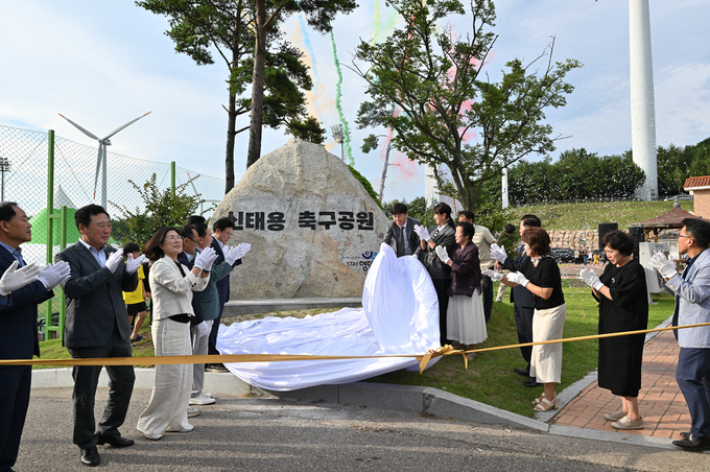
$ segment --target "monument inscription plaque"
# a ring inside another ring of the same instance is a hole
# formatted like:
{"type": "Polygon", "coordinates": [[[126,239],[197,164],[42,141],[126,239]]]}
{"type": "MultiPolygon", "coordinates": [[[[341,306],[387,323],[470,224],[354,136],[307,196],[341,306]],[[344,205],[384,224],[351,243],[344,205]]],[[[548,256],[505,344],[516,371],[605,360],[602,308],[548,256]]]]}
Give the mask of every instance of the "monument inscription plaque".
{"type": "Polygon", "coordinates": [[[388,219],[346,165],[336,156],[326,151],[323,146],[291,139],[285,146],[263,156],[249,168],[240,181],[224,198],[215,211],[214,219],[232,214],[236,227],[230,245],[246,242],[252,244],[252,250],[231,274],[231,299],[328,297],[360,297],[367,270],[373,261],[388,225],[388,219]]]}

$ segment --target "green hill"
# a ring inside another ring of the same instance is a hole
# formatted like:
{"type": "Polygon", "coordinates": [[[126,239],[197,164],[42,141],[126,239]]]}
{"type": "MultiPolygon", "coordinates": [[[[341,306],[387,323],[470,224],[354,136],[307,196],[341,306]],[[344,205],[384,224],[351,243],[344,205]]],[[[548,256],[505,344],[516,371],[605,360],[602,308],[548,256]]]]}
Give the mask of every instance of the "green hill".
{"type": "MultiPolygon", "coordinates": [[[[572,230],[597,229],[599,223],[618,223],[619,229],[627,230],[630,225],[653,218],[671,209],[675,202],[669,201],[656,201],[654,202],[608,202],[540,205],[523,206],[513,209],[515,215],[522,215],[527,213],[534,214],[541,218],[544,228],[548,230],[572,230]]],[[[693,201],[682,201],[680,206],[687,211],[693,211],[693,201]]]]}

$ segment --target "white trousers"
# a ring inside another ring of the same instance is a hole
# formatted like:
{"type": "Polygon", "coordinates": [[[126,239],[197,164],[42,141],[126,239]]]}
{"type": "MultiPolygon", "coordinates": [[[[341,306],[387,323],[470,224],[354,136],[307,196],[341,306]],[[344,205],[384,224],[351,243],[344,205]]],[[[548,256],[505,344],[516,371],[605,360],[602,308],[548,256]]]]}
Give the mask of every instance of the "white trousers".
{"type": "MultiPolygon", "coordinates": [[[[168,427],[172,429],[180,429],[191,428],[187,417],[193,373],[192,364],[182,365],[155,365],[155,372],[154,387],[147,407],[140,416],[137,427],[139,431],[152,435],[162,435],[168,427]]],[[[168,319],[153,321],[151,329],[156,356],[191,355],[192,351],[190,340],[190,323],[182,323],[168,319]]]]}
{"type": "MultiPolygon", "coordinates": [[[[536,377],[538,383],[560,382],[561,378],[563,347],[562,342],[543,345],[532,346],[530,377],[536,377]]],[[[533,342],[537,342],[562,338],[564,325],[566,318],[566,303],[549,309],[535,309],[533,319],[533,342]]]]}
{"type": "MultiPolygon", "coordinates": [[[[209,335],[211,331],[214,320],[205,320],[204,322],[207,328],[204,335],[198,335],[196,329],[191,329],[192,345],[192,355],[208,355],[208,347],[209,335]]],[[[191,398],[195,398],[199,396],[203,393],[205,376],[205,364],[193,364],[193,376],[191,394],[191,398]]]]}

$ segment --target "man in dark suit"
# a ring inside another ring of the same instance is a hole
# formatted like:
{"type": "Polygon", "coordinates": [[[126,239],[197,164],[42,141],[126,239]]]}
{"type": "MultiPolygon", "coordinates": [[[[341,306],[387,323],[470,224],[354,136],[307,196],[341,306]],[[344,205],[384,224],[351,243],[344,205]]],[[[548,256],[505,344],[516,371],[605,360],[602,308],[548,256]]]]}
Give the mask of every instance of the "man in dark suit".
{"type": "MultiPolygon", "coordinates": [[[[0,289],[0,359],[31,359],[33,355],[39,356],[39,346],[37,332],[37,304],[45,301],[53,296],[51,289],[66,279],[70,273],[67,264],[58,264],[37,271],[35,266],[27,266],[22,258],[20,244],[31,240],[31,225],[24,211],[13,202],[1,202],[0,207],[0,275],[12,276],[12,280],[4,280],[0,289]]],[[[32,366],[0,366],[0,471],[11,470],[17,458],[30,396],[32,366]]]]}
{"type": "MultiPolygon", "coordinates": [[[[521,285],[512,288],[512,297],[514,305],[514,314],[518,335],[519,343],[532,343],[532,324],[535,302],[533,294],[521,285]]],[[[497,245],[491,247],[491,255],[500,262],[503,269],[519,272],[523,262],[528,257],[524,250],[524,246],[520,247],[516,258],[512,261],[497,245]]],[[[537,386],[536,379],[529,376],[532,346],[520,347],[522,357],[528,363],[526,368],[514,368],[515,372],[528,378],[523,382],[524,386],[533,387],[537,386]]],[[[528,227],[541,227],[541,220],[536,215],[526,214],[520,220],[520,236],[528,227]]],[[[524,274],[527,278],[531,278],[533,274],[524,274]]]]}
{"type": "Polygon", "coordinates": [[[392,208],[392,212],[393,222],[390,226],[384,238],[384,242],[392,247],[396,252],[398,258],[407,255],[412,255],[416,252],[420,245],[420,239],[414,230],[415,225],[421,226],[421,222],[415,218],[408,217],[408,209],[406,205],[402,203],[395,203],[392,208]]]}
{"type": "MultiPolygon", "coordinates": [[[[58,254],[55,259],[68,262],[71,269],[71,276],[64,286],[67,308],[64,343],[73,358],[131,357],[132,353],[130,339],[131,331],[122,293],[135,290],[138,283],[137,270],[144,256],[134,260],[130,255],[127,263],[123,263],[122,250],[116,250],[107,245],[111,234],[111,223],[108,214],[103,207],[92,204],[81,208],[75,213],[75,222],[81,235],[79,241],[58,254]]],[[[133,445],[134,441],[122,437],[118,429],[123,424],[129,404],[135,379],[133,366],[105,366],[110,379],[109,399],[97,428],[94,416],[95,394],[102,366],[75,366],[73,370],[74,386],[73,396],[74,410],[73,442],[81,449],[81,463],[93,467],[101,463],[96,445],[109,444],[115,447],[127,447],[133,445]]]]}
{"type": "MultiPolygon", "coordinates": [[[[212,232],[212,241],[211,246],[215,251],[217,255],[214,265],[220,264],[225,261],[226,246],[233,234],[234,230],[234,223],[230,218],[224,217],[217,220],[213,225],[212,232]]],[[[230,285],[230,276],[228,275],[216,283],[217,288],[219,295],[220,308],[218,318],[214,320],[211,330],[208,345],[208,354],[213,355],[218,355],[219,353],[216,348],[216,341],[224,306],[229,299],[230,285]]],[[[230,372],[221,364],[210,364],[205,367],[206,372],[216,372],[223,373],[230,372]]]]}

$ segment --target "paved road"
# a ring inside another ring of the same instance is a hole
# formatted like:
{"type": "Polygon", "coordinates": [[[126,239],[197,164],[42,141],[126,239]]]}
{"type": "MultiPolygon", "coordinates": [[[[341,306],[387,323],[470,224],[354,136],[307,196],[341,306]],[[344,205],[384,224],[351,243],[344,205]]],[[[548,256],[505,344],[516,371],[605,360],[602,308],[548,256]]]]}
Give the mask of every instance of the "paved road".
{"type": "MultiPolygon", "coordinates": [[[[150,391],[136,390],[123,435],[136,440],[136,446],[119,450],[106,446],[99,447],[102,463],[98,470],[115,471],[294,471],[351,471],[372,470],[405,471],[467,470],[486,471],[602,472],[616,470],[695,472],[710,469],[710,454],[699,454],[556,436],[505,427],[486,426],[449,420],[425,418],[409,413],[325,404],[310,405],[269,398],[221,398],[217,405],[204,407],[202,416],[192,419],[195,429],[192,433],[168,433],[162,440],[155,442],[143,439],[135,428],[138,416],[147,403],[150,391]]],[[[16,471],[55,471],[90,470],[80,464],[78,449],[71,444],[71,390],[64,388],[34,389],[16,471]]],[[[105,399],[106,388],[99,395],[105,399]]]]}

